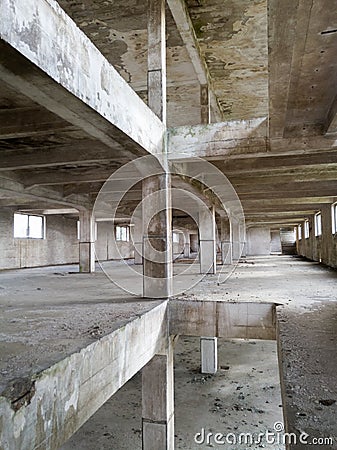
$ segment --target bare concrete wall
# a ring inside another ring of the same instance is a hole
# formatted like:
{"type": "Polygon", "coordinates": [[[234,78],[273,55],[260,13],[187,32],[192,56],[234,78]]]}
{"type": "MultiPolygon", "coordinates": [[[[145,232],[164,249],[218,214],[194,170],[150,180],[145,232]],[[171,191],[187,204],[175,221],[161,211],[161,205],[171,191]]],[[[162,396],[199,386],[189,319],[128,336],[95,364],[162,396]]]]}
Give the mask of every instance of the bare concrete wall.
{"type": "Polygon", "coordinates": [[[250,227],[247,231],[247,256],[269,255],[271,250],[271,234],[269,228],[261,227],[250,227]]]}
{"type": "Polygon", "coordinates": [[[14,220],[14,210],[10,209],[0,209],[0,249],[1,254],[0,261],[0,269],[18,268],[44,266],[48,265],[59,264],[74,263],[78,262],[78,255],[79,253],[77,235],[77,220],[62,216],[46,216],[46,239],[22,239],[14,238],[13,228],[14,220]]]}
{"type": "Polygon", "coordinates": [[[131,241],[127,242],[121,241],[115,241],[114,236],[114,227],[112,222],[97,222],[97,239],[95,245],[96,258],[102,261],[114,259],[120,259],[124,258],[126,259],[134,257],[134,249],[133,245],[131,241]]]}
{"type": "Polygon", "coordinates": [[[314,221],[314,216],[309,216],[309,230],[310,234],[308,239],[304,237],[304,221],[302,224],[302,239],[298,240],[297,245],[299,254],[311,260],[321,262],[329,266],[336,268],[337,266],[337,234],[333,234],[332,231],[331,204],[324,204],[321,209],[322,215],[322,234],[319,238],[315,236],[314,221]]]}
{"type": "Polygon", "coordinates": [[[280,230],[275,230],[271,231],[271,238],[270,251],[274,253],[281,253],[282,251],[281,241],[280,234],[280,230]]]}

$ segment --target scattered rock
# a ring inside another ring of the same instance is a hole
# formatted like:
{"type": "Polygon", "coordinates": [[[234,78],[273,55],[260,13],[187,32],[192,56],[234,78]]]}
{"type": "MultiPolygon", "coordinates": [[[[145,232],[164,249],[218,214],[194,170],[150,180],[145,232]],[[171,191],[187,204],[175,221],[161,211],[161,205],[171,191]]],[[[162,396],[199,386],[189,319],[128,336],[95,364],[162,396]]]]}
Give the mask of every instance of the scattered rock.
{"type": "Polygon", "coordinates": [[[319,403],[323,405],[324,406],[331,406],[336,403],[336,400],[332,399],[322,399],[324,400],[319,400],[319,403]]]}

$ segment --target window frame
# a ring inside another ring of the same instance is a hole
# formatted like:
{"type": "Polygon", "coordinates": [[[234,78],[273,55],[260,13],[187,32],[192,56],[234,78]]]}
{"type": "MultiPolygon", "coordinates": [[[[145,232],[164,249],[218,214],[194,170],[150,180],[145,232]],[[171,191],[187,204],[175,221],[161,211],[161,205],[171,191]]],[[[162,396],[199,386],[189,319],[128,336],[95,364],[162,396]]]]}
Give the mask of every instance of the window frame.
{"type": "Polygon", "coordinates": [[[45,216],[36,214],[33,214],[17,212],[15,214],[14,212],[13,229],[13,233],[14,239],[26,239],[41,240],[45,239],[46,235],[46,223],[45,216]],[[27,221],[26,234],[25,236],[17,234],[15,228],[15,217],[18,216],[23,216],[27,217],[27,221]],[[32,236],[30,222],[31,218],[40,218],[41,220],[41,235],[39,236],[32,236]]]}
{"type": "Polygon", "coordinates": [[[302,225],[300,224],[297,226],[298,240],[302,240],[302,225]]]}
{"type": "Polygon", "coordinates": [[[115,228],[115,235],[116,241],[121,242],[130,242],[130,229],[129,225],[116,225],[115,228]],[[123,233],[123,230],[125,230],[125,233],[123,233]]]}
{"type": "Polygon", "coordinates": [[[309,239],[310,237],[310,230],[309,221],[307,218],[304,222],[304,237],[305,239],[309,239]]]}
{"type": "Polygon", "coordinates": [[[321,211],[320,211],[316,213],[314,217],[315,235],[315,237],[320,237],[322,234],[322,215],[321,211]]]}
{"type": "Polygon", "coordinates": [[[337,202],[336,202],[331,205],[331,210],[332,228],[332,234],[336,235],[337,233],[337,202]]]}

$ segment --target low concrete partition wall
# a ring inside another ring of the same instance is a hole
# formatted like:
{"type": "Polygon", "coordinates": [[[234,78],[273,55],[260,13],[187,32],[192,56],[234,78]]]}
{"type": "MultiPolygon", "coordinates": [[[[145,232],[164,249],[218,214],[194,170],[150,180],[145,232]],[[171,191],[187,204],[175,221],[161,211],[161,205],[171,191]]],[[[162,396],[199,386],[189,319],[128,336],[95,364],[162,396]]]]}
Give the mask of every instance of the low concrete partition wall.
{"type": "Polygon", "coordinates": [[[10,450],[57,449],[124,384],[141,369],[159,352],[168,344],[167,300],[164,302],[118,329],[78,352],[73,354],[39,374],[32,380],[20,380],[27,383],[25,391],[20,393],[20,398],[13,398],[13,389],[8,388],[6,394],[0,397],[0,450],[10,450]]]}
{"type": "Polygon", "coordinates": [[[200,301],[172,300],[169,304],[170,330],[170,335],[205,336],[233,338],[276,340],[275,321],[275,311],[276,307],[274,303],[251,303],[247,302],[235,303],[215,301],[200,301]]]}

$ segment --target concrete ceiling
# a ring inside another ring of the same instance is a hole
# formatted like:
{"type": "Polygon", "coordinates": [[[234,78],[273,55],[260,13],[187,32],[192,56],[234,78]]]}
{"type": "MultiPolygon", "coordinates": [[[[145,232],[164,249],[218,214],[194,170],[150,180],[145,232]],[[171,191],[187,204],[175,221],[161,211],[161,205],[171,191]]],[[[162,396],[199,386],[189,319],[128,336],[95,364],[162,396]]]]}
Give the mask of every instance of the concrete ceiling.
{"type": "MultiPolygon", "coordinates": [[[[203,156],[215,164],[230,180],[241,198],[247,219],[255,223],[284,223],[295,222],[319,209],[321,204],[337,200],[336,174],[337,170],[337,59],[337,12],[334,0],[167,0],[167,54],[168,126],[195,125],[200,124],[200,84],[208,82],[211,91],[213,121],[244,120],[267,117],[267,125],[260,142],[247,138],[244,149],[236,142],[230,156],[221,148],[217,155],[207,154],[203,156]]],[[[40,202],[42,208],[67,206],[74,207],[89,205],[107,177],[123,163],[142,153],[140,148],[115,133],[112,147],[95,137],[86,129],[54,112],[45,104],[33,101],[29,93],[3,82],[0,91],[1,206],[34,207],[40,202]]],[[[60,0],[59,3],[141,98],[146,101],[147,55],[147,2],[112,0],[60,0]]],[[[27,72],[31,78],[43,77],[19,56],[14,66],[13,52],[2,42],[0,62],[9,70],[27,72]]],[[[132,207],[134,198],[124,208],[123,214],[132,207]]],[[[59,103],[65,100],[55,89],[59,103]]]]}
{"type": "Polygon", "coordinates": [[[206,0],[186,0],[189,12],[200,47],[202,55],[206,62],[213,84],[214,91],[219,102],[225,120],[244,119],[267,116],[268,112],[268,52],[267,29],[267,0],[206,0]]]}

